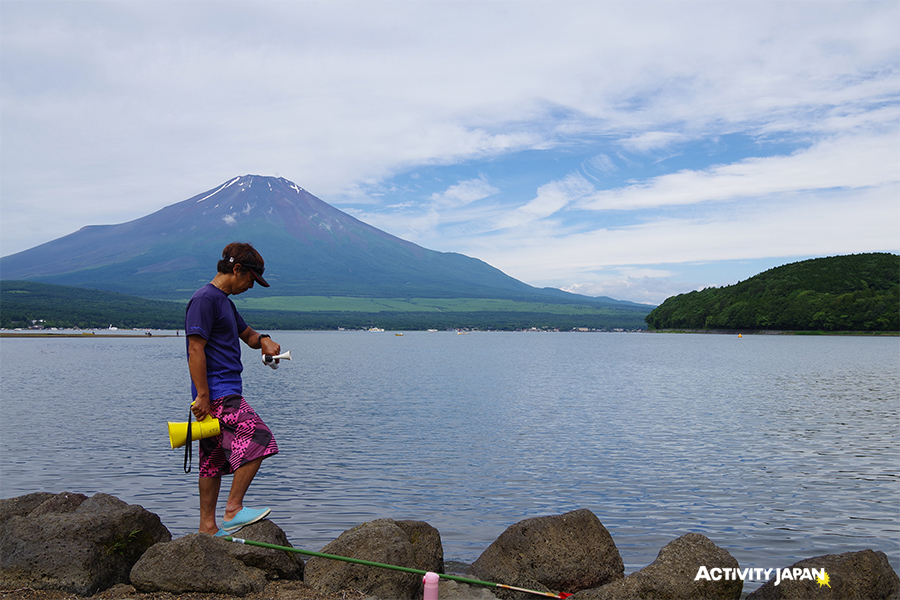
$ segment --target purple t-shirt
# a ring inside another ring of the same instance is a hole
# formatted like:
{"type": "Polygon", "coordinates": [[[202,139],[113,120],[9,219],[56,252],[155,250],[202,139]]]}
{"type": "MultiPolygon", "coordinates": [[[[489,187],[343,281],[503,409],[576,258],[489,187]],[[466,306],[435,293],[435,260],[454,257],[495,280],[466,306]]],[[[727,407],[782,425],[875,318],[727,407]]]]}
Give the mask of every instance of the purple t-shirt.
{"type": "MultiPolygon", "coordinates": [[[[207,341],[205,349],[207,365],[207,378],[211,400],[234,394],[242,394],[242,382],[241,375],[243,368],[241,360],[240,333],[246,329],[247,325],[237,311],[233,302],[223,291],[211,284],[207,284],[193,295],[186,308],[185,326],[186,336],[199,335],[207,341]]],[[[196,399],[197,391],[192,381],[191,385],[192,397],[196,399]]],[[[189,356],[189,340],[187,344],[189,356]]]]}

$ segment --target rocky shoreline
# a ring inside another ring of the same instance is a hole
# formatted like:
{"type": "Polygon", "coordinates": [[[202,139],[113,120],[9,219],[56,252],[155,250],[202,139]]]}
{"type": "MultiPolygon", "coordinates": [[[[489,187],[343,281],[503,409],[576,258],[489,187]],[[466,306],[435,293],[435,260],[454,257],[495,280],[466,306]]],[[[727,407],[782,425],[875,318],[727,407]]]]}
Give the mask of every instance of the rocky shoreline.
{"type": "MultiPolygon", "coordinates": [[[[191,534],[174,540],[157,515],[107,494],[39,493],[0,500],[0,599],[21,600],[133,599],[143,600],[415,600],[422,597],[422,575],[317,556],[304,560],[295,552],[236,543],[205,534],[191,534]]],[[[464,578],[503,584],[474,585],[442,578],[438,596],[443,600],[513,600],[542,597],[570,597],[574,600],[617,600],[631,598],[740,599],[866,598],[872,600],[900,600],[900,581],[883,552],[871,550],[818,556],[776,569],[773,578],[749,595],[741,591],[750,569],[741,569],[734,557],[701,534],[687,533],[664,546],[653,563],[625,577],[623,563],[611,535],[593,513],[583,509],[559,515],[526,519],[509,527],[471,566],[444,564],[440,533],[426,522],[379,519],[348,530],[322,549],[322,553],[439,574],[465,569],[464,578]],[[510,585],[530,592],[511,591],[510,585]]],[[[235,537],[281,547],[292,547],[281,529],[268,519],[236,532],[235,537]]]]}

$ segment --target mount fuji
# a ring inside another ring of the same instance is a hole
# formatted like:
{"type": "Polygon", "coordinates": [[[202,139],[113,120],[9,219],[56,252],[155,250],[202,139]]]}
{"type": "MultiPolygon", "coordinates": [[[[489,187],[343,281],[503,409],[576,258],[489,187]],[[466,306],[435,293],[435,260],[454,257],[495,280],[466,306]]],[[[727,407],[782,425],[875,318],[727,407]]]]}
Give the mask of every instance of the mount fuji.
{"type": "Polygon", "coordinates": [[[212,277],[223,246],[232,241],[252,242],[266,260],[266,277],[272,287],[255,289],[254,296],[336,296],[402,298],[494,298],[536,302],[640,306],[629,302],[570,294],[557,289],[532,287],[477,259],[458,254],[432,251],[389,234],[336,209],[285,178],[249,175],[234,178],[197,195],[130,222],[113,225],[87,226],[72,234],[0,259],[0,274],[4,280],[27,280],[113,291],[151,299],[184,300],[212,277]]]}

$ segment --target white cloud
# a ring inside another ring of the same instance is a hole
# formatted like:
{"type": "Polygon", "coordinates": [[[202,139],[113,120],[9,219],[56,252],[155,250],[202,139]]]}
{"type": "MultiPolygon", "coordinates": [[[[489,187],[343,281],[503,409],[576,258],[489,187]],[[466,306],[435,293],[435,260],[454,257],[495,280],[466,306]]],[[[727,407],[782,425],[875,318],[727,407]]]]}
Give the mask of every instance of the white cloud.
{"type": "Polygon", "coordinates": [[[649,131],[621,140],[620,144],[629,150],[639,152],[646,152],[666,148],[679,141],[685,139],[684,135],[676,133],[655,131],[649,131]]]}
{"type": "Polygon", "coordinates": [[[500,229],[513,227],[521,225],[548,217],[563,209],[572,202],[593,191],[595,187],[579,174],[570,174],[563,179],[540,186],[534,199],[499,218],[496,227],[500,229]]]}
{"type": "Polygon", "coordinates": [[[578,283],[562,287],[564,291],[593,297],[604,296],[618,299],[627,298],[631,301],[648,304],[660,304],[667,297],[685,292],[684,282],[670,280],[666,278],[652,277],[632,277],[619,274],[611,274],[609,275],[600,275],[597,280],[589,283],[578,283]]]}
{"type": "MultiPolygon", "coordinates": [[[[799,251],[836,254],[840,249],[897,248],[896,194],[898,151],[899,5],[895,2],[712,2],[410,2],[400,1],[171,3],[149,2],[0,2],[0,199],[0,255],[19,251],[87,225],[128,221],[247,173],[283,175],[331,204],[352,203],[359,218],[426,246],[468,253],[537,285],[591,285],[599,268],[799,251]],[[805,148],[787,156],[768,156],[763,143],[758,153],[713,160],[703,155],[703,143],[730,135],[805,148]],[[394,189],[393,176],[438,167],[447,183],[422,185],[419,198],[394,189]],[[853,206],[867,214],[870,239],[859,233],[865,230],[853,206]],[[686,158],[671,168],[660,154],[686,158]],[[587,155],[579,172],[567,158],[587,155]],[[515,163],[516,154],[529,154],[531,163],[515,163]],[[829,233],[816,239],[809,230],[818,227],[829,233]],[[529,180],[527,192],[510,182],[529,180]],[[361,195],[378,187],[384,194],[361,195]]],[[[665,278],[619,272],[606,279],[647,285],[665,278]]]]}
{"type": "Polygon", "coordinates": [[[615,298],[627,298],[632,301],[650,304],[660,304],[662,299],[673,295],[684,292],[684,282],[675,280],[676,271],[669,269],[661,269],[641,267],[624,266],[607,269],[602,269],[595,273],[593,281],[578,283],[560,287],[565,291],[590,296],[605,296],[615,298]]]}
{"type": "Polygon", "coordinates": [[[789,156],[778,156],[746,159],[733,164],[721,165],[702,170],[685,170],[653,178],[647,181],[616,189],[604,190],[588,195],[582,194],[581,207],[596,210],[625,209],[638,209],[767,196],[792,191],[875,186],[900,181],[900,147],[895,130],[885,134],[844,136],[824,141],[789,156]]]}
{"type": "Polygon", "coordinates": [[[645,223],[615,228],[601,228],[571,235],[555,236],[550,232],[530,237],[526,243],[519,235],[500,235],[471,242],[463,252],[484,259],[514,277],[527,281],[562,287],[605,280],[601,272],[621,265],[633,266],[723,261],[768,257],[833,255],[873,251],[896,251],[900,246],[900,204],[900,184],[891,184],[841,193],[829,192],[785,194],[774,197],[764,203],[744,206],[740,209],[708,213],[692,218],[656,218],[645,223]]]}
{"type": "Polygon", "coordinates": [[[599,154],[592,157],[585,162],[585,169],[592,171],[598,171],[605,174],[612,173],[618,170],[618,169],[612,158],[606,154],[599,154]]]}
{"type": "Polygon", "coordinates": [[[499,190],[482,178],[461,181],[442,192],[432,194],[430,198],[437,207],[446,208],[454,208],[466,205],[472,202],[486,198],[499,192],[499,190]]]}

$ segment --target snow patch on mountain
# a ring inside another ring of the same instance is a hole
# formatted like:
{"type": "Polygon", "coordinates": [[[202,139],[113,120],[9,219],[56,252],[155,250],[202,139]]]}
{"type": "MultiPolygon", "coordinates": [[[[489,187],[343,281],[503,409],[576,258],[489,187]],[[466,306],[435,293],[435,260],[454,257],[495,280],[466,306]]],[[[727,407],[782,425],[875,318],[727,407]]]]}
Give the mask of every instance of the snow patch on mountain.
{"type": "Polygon", "coordinates": [[[236,177],[236,178],[222,185],[222,186],[206,196],[198,200],[197,199],[197,203],[201,202],[206,199],[214,195],[220,191],[228,187],[240,179],[240,177],[236,177]]]}

